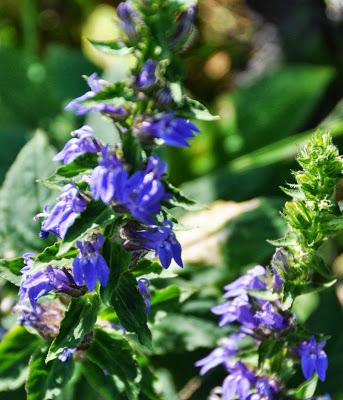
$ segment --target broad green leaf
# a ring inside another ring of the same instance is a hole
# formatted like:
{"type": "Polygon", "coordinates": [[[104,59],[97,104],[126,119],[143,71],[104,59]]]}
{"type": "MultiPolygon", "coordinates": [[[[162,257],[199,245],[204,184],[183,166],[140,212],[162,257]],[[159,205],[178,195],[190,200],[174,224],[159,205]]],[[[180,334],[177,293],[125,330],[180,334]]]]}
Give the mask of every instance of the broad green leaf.
{"type": "Polygon", "coordinates": [[[147,347],[151,347],[151,333],[147,325],[147,316],[145,303],[137,288],[137,282],[132,273],[128,271],[121,274],[117,282],[116,282],[114,290],[110,300],[110,303],[116,312],[121,323],[127,331],[136,333],[140,342],[147,347]]]}
{"type": "Polygon", "coordinates": [[[266,290],[256,290],[252,289],[247,291],[249,295],[258,299],[270,301],[275,301],[279,299],[279,295],[270,291],[266,290]]]}
{"type": "Polygon", "coordinates": [[[8,281],[17,286],[21,285],[20,284],[22,274],[21,273],[21,269],[23,268],[24,264],[23,259],[21,258],[17,258],[13,259],[0,259],[0,277],[8,281]]]}
{"type": "Polygon", "coordinates": [[[60,166],[55,173],[48,177],[47,179],[41,180],[39,182],[47,187],[55,190],[57,189],[59,190],[71,182],[80,183],[84,175],[91,173],[92,169],[97,166],[97,155],[92,153],[87,153],[79,156],[72,162],[66,165],[60,166]]]}
{"type": "Polygon", "coordinates": [[[125,398],[118,387],[115,378],[111,375],[105,372],[106,370],[103,369],[96,364],[88,360],[84,360],[82,363],[82,367],[84,375],[89,384],[95,392],[99,394],[103,400],[123,399],[125,398]]]}
{"type": "Polygon", "coordinates": [[[49,400],[54,399],[59,396],[63,388],[72,377],[74,369],[74,361],[71,359],[64,363],[59,360],[50,361],[47,365],[45,361],[48,352],[45,346],[44,348],[39,350],[31,357],[29,365],[29,375],[26,384],[27,400],[49,400]]]}
{"type": "Polygon", "coordinates": [[[25,251],[39,249],[43,247],[43,242],[38,237],[39,223],[32,220],[36,213],[40,212],[45,204],[49,200],[50,192],[35,181],[39,178],[43,178],[51,173],[54,168],[54,164],[51,160],[55,152],[49,144],[46,135],[41,132],[37,132],[34,136],[22,149],[7,174],[2,188],[0,192],[0,214],[1,220],[0,233],[1,243],[3,247],[2,252],[6,254],[12,254],[17,255],[21,254],[25,251]]]}
{"type": "Polygon", "coordinates": [[[5,118],[2,108],[2,103],[0,106],[1,121],[0,138],[1,136],[0,157],[0,185],[2,182],[8,169],[13,162],[16,156],[26,141],[27,134],[28,136],[27,127],[14,127],[3,128],[3,122],[5,118]]]}
{"type": "Polygon", "coordinates": [[[280,340],[276,340],[272,338],[262,341],[259,347],[258,348],[258,362],[259,366],[263,365],[264,360],[269,360],[278,353],[285,347],[285,344],[280,340]]]}
{"type": "Polygon", "coordinates": [[[154,351],[158,354],[174,353],[176,352],[181,353],[185,351],[192,351],[198,348],[211,348],[215,346],[220,337],[222,337],[225,332],[215,324],[200,318],[175,314],[169,314],[164,318],[163,318],[153,325],[153,345],[154,351]]]}
{"type": "Polygon", "coordinates": [[[174,285],[170,285],[165,288],[154,291],[151,298],[151,305],[154,306],[159,304],[179,297],[181,293],[181,292],[178,286],[174,285]]]}
{"type": "Polygon", "coordinates": [[[126,389],[126,395],[129,400],[136,400],[139,392],[139,386],[140,374],[134,356],[134,354],[126,339],[122,335],[118,335],[112,331],[107,331],[100,329],[96,329],[94,339],[92,344],[86,353],[87,359],[95,364],[104,371],[120,380],[124,385],[126,389]]]}
{"type": "Polygon", "coordinates": [[[169,182],[165,182],[167,187],[167,191],[173,194],[173,198],[167,201],[169,202],[167,203],[174,207],[180,207],[184,209],[185,210],[191,211],[195,211],[200,210],[204,208],[204,206],[189,198],[178,188],[174,186],[170,183],[169,182]]]}
{"type": "Polygon", "coordinates": [[[288,66],[269,72],[252,83],[237,89],[231,94],[222,96],[218,102],[219,112],[222,118],[218,125],[222,128],[223,146],[227,148],[229,152],[234,150],[239,153],[246,153],[259,148],[296,133],[302,126],[313,112],[314,108],[334,74],[333,69],[324,66],[299,65],[301,66],[288,66]],[[240,144],[234,148],[230,148],[233,137],[238,138],[240,144]]]}
{"type": "Polygon", "coordinates": [[[28,370],[27,367],[30,357],[37,347],[40,345],[41,341],[38,337],[31,334],[24,328],[20,326],[16,326],[9,330],[0,342],[0,391],[14,390],[23,385],[26,379],[28,370]]]}
{"type": "Polygon", "coordinates": [[[185,118],[189,118],[198,120],[207,121],[211,121],[218,120],[220,117],[216,115],[212,115],[206,107],[202,104],[196,100],[192,99],[188,97],[184,97],[177,112],[177,114],[185,118]]]}
{"type": "Polygon", "coordinates": [[[122,47],[118,42],[112,41],[98,41],[90,39],[87,40],[98,50],[106,54],[113,55],[126,55],[132,53],[133,49],[134,48],[122,47]]]}
{"type": "Polygon", "coordinates": [[[131,258],[130,254],[123,249],[118,243],[107,241],[104,246],[103,254],[110,268],[110,275],[109,282],[106,288],[101,288],[101,295],[104,302],[110,304],[114,309],[121,323],[127,331],[136,333],[141,343],[149,347],[151,344],[151,334],[147,325],[147,316],[144,301],[137,288],[137,282],[134,276],[128,269],[131,258]]]}
{"type": "Polygon", "coordinates": [[[103,228],[113,223],[115,219],[115,215],[111,208],[105,205],[99,201],[93,201],[87,204],[87,208],[79,217],[68,231],[66,236],[64,240],[65,243],[73,243],[74,241],[84,237],[91,231],[95,229],[100,226],[103,228]]]}
{"type": "Polygon", "coordinates": [[[299,388],[294,391],[294,395],[296,399],[310,399],[315,393],[317,387],[318,381],[318,377],[315,373],[314,376],[308,381],[302,384],[299,388]]]}
{"type": "Polygon", "coordinates": [[[98,294],[87,294],[83,296],[72,300],[62,322],[58,336],[53,341],[49,349],[46,361],[47,363],[55,359],[62,353],[65,348],[77,348],[82,342],[86,335],[91,332],[97,319],[97,316],[100,305],[100,300],[98,294]]]}

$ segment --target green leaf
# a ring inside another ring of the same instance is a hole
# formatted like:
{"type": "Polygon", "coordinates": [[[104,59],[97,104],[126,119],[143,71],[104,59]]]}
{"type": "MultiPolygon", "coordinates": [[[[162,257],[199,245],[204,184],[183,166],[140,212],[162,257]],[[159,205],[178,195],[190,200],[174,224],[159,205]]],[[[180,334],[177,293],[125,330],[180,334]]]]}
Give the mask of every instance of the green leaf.
{"type": "Polygon", "coordinates": [[[46,361],[47,362],[54,360],[62,353],[65,348],[77,348],[82,342],[86,335],[91,332],[97,319],[97,316],[100,305],[100,300],[98,294],[88,294],[72,300],[62,322],[58,336],[53,341],[50,347],[46,361]]]}
{"type": "Polygon", "coordinates": [[[72,358],[67,362],[64,363],[58,360],[54,360],[46,365],[45,361],[47,354],[47,349],[45,348],[39,350],[31,357],[29,365],[29,375],[26,384],[27,400],[50,400],[55,398],[60,395],[62,390],[72,377],[74,369],[74,362],[72,358]]]}
{"type": "Polygon", "coordinates": [[[300,400],[306,399],[310,399],[315,393],[317,387],[318,381],[318,377],[315,373],[314,376],[308,381],[302,384],[299,388],[294,391],[294,395],[296,399],[302,399],[300,400]]]}
{"type": "Polygon", "coordinates": [[[49,193],[47,189],[37,184],[36,179],[44,177],[50,174],[54,168],[54,164],[51,160],[55,152],[49,144],[46,135],[41,132],[37,132],[34,136],[22,149],[7,174],[2,188],[0,192],[0,214],[1,220],[0,237],[4,253],[19,255],[28,250],[37,250],[43,247],[43,242],[38,238],[39,224],[33,220],[33,216],[40,211],[49,199],[49,193]]]}
{"type": "Polygon", "coordinates": [[[309,293],[311,293],[320,292],[330,288],[336,284],[338,279],[334,278],[331,280],[326,282],[320,283],[308,282],[308,283],[286,282],[285,285],[285,292],[287,292],[291,293],[293,298],[298,297],[296,296],[303,295],[309,293]]]}
{"type": "Polygon", "coordinates": [[[151,333],[147,325],[147,316],[145,303],[137,288],[137,282],[132,273],[128,271],[121,274],[116,284],[111,298],[110,303],[116,312],[121,323],[127,331],[136,333],[140,342],[149,348],[151,347],[151,333]]]}
{"type": "Polygon", "coordinates": [[[103,254],[110,268],[110,273],[109,282],[106,288],[101,288],[101,296],[104,302],[110,304],[114,309],[121,323],[127,331],[136,333],[141,343],[147,347],[151,347],[151,334],[147,324],[147,316],[144,301],[137,288],[137,282],[134,276],[128,269],[131,259],[130,254],[123,249],[122,246],[114,242],[107,241],[104,246],[103,254]]]}
{"type": "Polygon", "coordinates": [[[271,339],[267,339],[267,340],[262,341],[258,349],[258,358],[259,356],[258,362],[259,366],[261,366],[265,360],[271,359],[274,356],[281,351],[284,347],[284,343],[280,340],[271,339]]]}
{"type": "Polygon", "coordinates": [[[20,326],[16,326],[6,333],[6,334],[2,339],[0,343],[0,391],[15,390],[25,383],[27,375],[27,365],[31,355],[42,341],[36,336],[31,334],[24,328],[20,326]]]}
{"type": "Polygon", "coordinates": [[[164,318],[154,324],[153,346],[154,350],[157,354],[175,353],[176,352],[181,353],[185,351],[193,351],[198,348],[211,348],[215,346],[220,337],[222,337],[225,332],[215,324],[200,318],[175,314],[170,313],[164,318]]]}
{"type": "Polygon", "coordinates": [[[125,55],[129,54],[133,52],[134,48],[122,47],[118,42],[112,41],[98,41],[90,39],[87,40],[98,50],[106,54],[113,55],[125,55]]]}
{"type": "Polygon", "coordinates": [[[93,389],[96,393],[100,395],[102,400],[124,399],[123,395],[118,388],[117,383],[114,377],[105,372],[105,370],[101,368],[96,364],[88,360],[84,360],[82,363],[82,367],[84,375],[89,384],[93,389]]]}
{"type": "Polygon", "coordinates": [[[232,93],[222,96],[218,102],[218,107],[222,116],[219,126],[222,128],[223,144],[228,150],[245,153],[255,150],[296,133],[303,125],[310,116],[328,84],[333,77],[334,72],[331,68],[320,66],[301,65],[297,66],[287,66],[267,73],[248,85],[239,88],[232,93]],[[238,137],[240,145],[236,149],[230,148],[230,142],[234,136],[238,137]],[[297,107],[300,103],[303,107],[297,107]],[[267,115],[264,110],[268,110],[267,115]]]}
{"type": "Polygon", "coordinates": [[[66,165],[60,166],[54,174],[43,180],[39,180],[39,182],[47,187],[55,190],[59,190],[71,182],[80,183],[83,175],[91,173],[92,169],[98,165],[98,156],[93,153],[87,153],[79,156],[72,162],[66,165]]]}
{"type": "Polygon", "coordinates": [[[209,111],[204,105],[197,101],[188,97],[184,97],[177,112],[178,115],[182,117],[187,118],[195,119],[205,121],[211,121],[218,120],[220,117],[216,115],[212,115],[209,111]]]}
{"type": "Polygon", "coordinates": [[[181,293],[180,288],[175,285],[169,285],[168,287],[154,291],[151,298],[151,305],[154,306],[156,305],[170,300],[179,297],[181,293]]]}
{"type": "Polygon", "coordinates": [[[20,284],[21,278],[22,276],[21,271],[22,267],[23,269],[24,263],[22,258],[17,258],[13,259],[0,259],[0,277],[8,281],[17,286],[21,285],[20,284]]]}
{"type": "Polygon", "coordinates": [[[85,237],[89,232],[99,227],[103,228],[113,223],[115,219],[115,215],[111,208],[105,205],[99,201],[93,201],[87,204],[87,208],[80,216],[75,222],[72,227],[68,230],[67,234],[64,240],[65,243],[72,243],[78,239],[85,237]]]}
{"type": "Polygon", "coordinates": [[[178,188],[174,186],[170,183],[166,181],[165,183],[167,188],[168,192],[173,194],[173,198],[169,200],[168,199],[168,203],[174,207],[180,207],[184,209],[184,210],[193,211],[203,210],[204,206],[189,198],[178,188]]]}
{"type": "Polygon", "coordinates": [[[270,291],[266,290],[258,290],[252,289],[247,291],[250,296],[260,299],[270,301],[275,301],[279,299],[279,295],[270,291]]]}
{"type": "Polygon", "coordinates": [[[134,356],[133,352],[127,341],[124,337],[113,332],[97,329],[95,332],[93,343],[87,351],[86,355],[87,359],[94,363],[104,371],[120,380],[124,385],[126,389],[126,393],[129,400],[136,400],[139,392],[139,386],[140,374],[134,356]]]}

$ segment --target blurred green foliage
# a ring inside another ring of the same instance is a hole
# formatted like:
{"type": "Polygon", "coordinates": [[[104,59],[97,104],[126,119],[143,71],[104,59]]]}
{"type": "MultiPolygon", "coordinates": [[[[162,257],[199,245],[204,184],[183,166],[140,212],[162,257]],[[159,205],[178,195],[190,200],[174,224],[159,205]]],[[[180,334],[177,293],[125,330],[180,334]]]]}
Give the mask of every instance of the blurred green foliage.
{"type": "MultiPolygon", "coordinates": [[[[219,331],[208,309],[220,299],[223,285],[253,264],[267,262],[274,248],[265,241],[282,236],[284,227],[278,213],[284,201],[279,186],[292,179],[290,173],[298,149],[317,126],[330,128],[337,144],[343,148],[343,29],[342,16],[330,14],[330,2],[294,1],[276,1],[203,0],[200,4],[198,35],[184,56],[187,67],[187,84],[190,91],[222,117],[220,121],[200,124],[201,132],[188,150],[170,149],[165,154],[173,182],[184,185],[184,190],[199,202],[209,203],[218,199],[244,201],[263,196],[258,208],[240,213],[221,225],[220,263],[209,265],[204,262],[191,263],[175,278],[170,278],[170,283],[184,288],[183,294],[171,289],[157,306],[162,313],[164,301],[174,311],[156,325],[162,336],[167,332],[170,340],[164,343],[157,334],[153,339],[157,353],[153,358],[167,399],[204,400],[210,388],[221,381],[220,370],[198,382],[194,361],[207,353],[224,331],[219,331]]],[[[100,65],[106,65],[105,73],[115,80],[124,74],[130,59],[125,58],[94,64],[94,57],[80,49],[83,28],[100,5],[106,3],[114,8],[114,2],[98,0],[72,0],[65,2],[54,0],[2,0],[0,4],[0,181],[3,185],[0,194],[0,255],[16,256],[25,251],[41,249],[42,244],[37,238],[38,225],[31,218],[53,194],[37,183],[35,179],[47,177],[55,169],[51,159],[55,147],[59,149],[70,132],[82,122],[63,110],[68,100],[83,93],[87,87],[79,76],[98,70],[100,65]]],[[[324,294],[306,298],[306,310],[299,309],[299,316],[311,329],[333,335],[327,346],[330,362],[327,381],[321,385],[321,391],[330,393],[335,400],[343,399],[343,385],[340,375],[343,369],[343,306],[334,287],[324,294]]],[[[68,387],[61,398],[66,399],[82,398],[89,399],[89,387],[96,387],[95,383],[81,379],[76,386],[68,387]]],[[[327,252],[327,264],[332,264],[342,250],[343,240],[338,237],[327,252]]],[[[104,135],[114,135],[99,118],[88,122],[100,126],[104,135]]],[[[1,392],[1,400],[25,398],[23,392],[7,394],[1,392]]],[[[0,285],[0,297],[14,292],[12,287],[0,285]]],[[[99,21],[86,30],[99,33],[99,21]]],[[[3,318],[1,310],[1,323],[6,329],[12,322],[3,318]]],[[[99,393],[99,399],[107,399],[109,394],[99,393]]],[[[103,31],[105,40],[109,32],[103,31]]]]}

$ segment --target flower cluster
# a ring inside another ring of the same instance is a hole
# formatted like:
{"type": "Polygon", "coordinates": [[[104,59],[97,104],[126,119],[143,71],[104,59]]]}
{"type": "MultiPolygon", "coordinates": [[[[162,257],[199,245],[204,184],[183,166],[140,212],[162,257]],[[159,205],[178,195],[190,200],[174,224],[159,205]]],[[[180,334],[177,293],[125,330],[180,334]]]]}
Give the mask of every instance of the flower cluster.
{"type": "MultiPolygon", "coordinates": [[[[107,259],[103,248],[118,240],[114,231],[122,232],[126,230],[126,237],[120,236],[122,246],[131,253],[133,264],[152,250],[164,268],[168,268],[173,260],[182,268],[181,246],[174,235],[172,218],[167,210],[174,195],[166,181],[167,164],[154,154],[154,148],[163,144],[180,147],[189,146],[189,142],[199,130],[185,115],[193,116],[186,97],[182,94],[177,99],[173,94],[174,78],[171,83],[168,78],[174,66],[167,63],[157,51],[147,54],[144,35],[153,27],[149,25],[150,7],[145,1],[140,5],[128,0],[119,4],[117,10],[120,26],[125,34],[124,42],[129,50],[133,46],[140,50],[136,53],[137,64],[131,76],[121,82],[111,83],[93,73],[86,79],[90,90],[68,103],[65,109],[81,117],[94,111],[113,121],[121,137],[121,142],[114,146],[100,141],[91,127],[86,124],[70,133],[71,137],[53,160],[64,163],[60,169],[64,175],[57,170],[55,183],[63,182],[61,192],[54,206],[46,205],[41,213],[35,217],[43,219],[39,236],[46,239],[50,234],[57,236],[59,251],[47,262],[41,261],[40,256],[26,255],[20,289],[21,324],[40,327],[45,303],[40,298],[50,295],[62,293],[74,297],[82,296],[87,291],[96,291],[98,287],[105,288],[109,283],[111,260],[107,259]],[[117,221],[106,230],[107,225],[93,221],[93,224],[84,223],[92,207],[99,207],[111,215],[110,221],[117,221]],[[62,247],[65,241],[70,253],[64,257],[62,247]],[[75,236],[77,229],[85,229],[75,236]],[[76,221],[81,227],[75,228],[76,221]],[[73,225],[73,235],[69,234],[73,225]]],[[[186,10],[181,4],[179,10],[171,5],[169,11],[171,24],[166,43],[152,43],[152,48],[163,45],[176,53],[181,48],[191,33],[197,9],[192,5],[186,10]]],[[[149,314],[151,304],[148,280],[144,276],[136,279],[136,288],[141,295],[149,314]]],[[[73,354],[74,349],[66,349],[61,356],[64,362],[73,354]]],[[[203,113],[204,107],[192,100],[193,109],[199,108],[203,113]]],[[[123,47],[121,40],[118,47],[123,47]]]]}
{"type": "Polygon", "coordinates": [[[251,269],[243,276],[225,286],[226,292],[224,296],[228,301],[211,309],[214,314],[221,316],[220,326],[229,325],[239,331],[222,340],[219,347],[203,359],[197,362],[196,366],[201,367],[200,374],[203,375],[216,366],[223,365],[229,374],[220,389],[216,388],[214,394],[218,398],[220,393],[222,400],[230,400],[237,397],[241,400],[275,399],[282,395],[284,388],[283,382],[276,377],[268,376],[268,371],[263,370],[263,365],[256,365],[250,361],[244,362],[243,350],[259,349],[264,343],[272,340],[284,343],[289,358],[294,362],[301,359],[302,371],[307,380],[311,379],[316,371],[319,378],[324,381],[327,367],[327,357],[323,349],[325,342],[318,344],[313,336],[309,340],[298,343],[292,343],[287,340],[287,335],[295,331],[295,317],[290,311],[285,311],[279,295],[283,284],[283,279],[281,275],[288,267],[288,256],[284,250],[279,247],[274,255],[270,267],[257,266],[251,269]]]}
{"type": "Polygon", "coordinates": [[[221,316],[220,326],[230,325],[231,329],[239,332],[222,342],[221,346],[196,364],[201,368],[201,375],[220,363],[226,368],[228,375],[221,388],[216,388],[210,398],[228,400],[238,396],[239,399],[274,399],[303,398],[306,385],[312,385],[310,397],[316,388],[317,380],[325,381],[328,364],[328,359],[324,349],[326,341],[309,334],[306,328],[301,325],[292,309],[294,299],[300,295],[329,287],[335,283],[336,279],[330,275],[321,254],[318,250],[324,242],[341,229],[341,215],[335,196],[336,188],[343,171],[342,160],[328,133],[317,132],[300,153],[297,159],[303,169],[294,173],[296,183],[283,190],[293,199],[285,204],[283,215],[288,227],[285,238],[273,242],[278,246],[284,246],[277,249],[268,268],[257,266],[235,281],[225,287],[226,292],[224,296],[228,301],[212,308],[212,312],[221,316]],[[300,369],[307,383],[300,383],[300,369]]]}

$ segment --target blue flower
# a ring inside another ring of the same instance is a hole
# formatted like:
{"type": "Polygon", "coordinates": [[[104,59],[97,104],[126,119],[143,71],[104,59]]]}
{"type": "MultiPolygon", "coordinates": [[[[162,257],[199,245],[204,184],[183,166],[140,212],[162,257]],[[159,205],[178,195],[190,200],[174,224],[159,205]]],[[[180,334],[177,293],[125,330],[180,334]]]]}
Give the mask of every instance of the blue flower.
{"type": "Polygon", "coordinates": [[[283,316],[277,309],[276,305],[275,305],[268,301],[264,301],[262,305],[261,309],[255,313],[256,324],[261,325],[275,331],[283,330],[289,327],[289,323],[288,319],[283,316]]]}
{"type": "Polygon", "coordinates": [[[252,386],[255,384],[256,378],[255,374],[246,367],[242,362],[239,361],[227,367],[230,374],[224,381],[222,387],[222,391],[223,399],[228,400],[233,400],[237,396],[240,400],[244,400],[248,399],[249,392],[252,386]]]}
{"type": "Polygon", "coordinates": [[[137,172],[130,176],[123,174],[116,182],[117,190],[114,197],[117,204],[128,210],[132,216],[145,223],[150,224],[154,224],[155,215],[159,214],[161,210],[161,202],[170,198],[170,194],[167,193],[161,180],[166,170],[166,164],[156,156],[153,156],[148,159],[147,165],[145,169],[137,172]]]}
{"type": "Polygon", "coordinates": [[[124,106],[116,106],[110,103],[104,102],[89,102],[95,95],[103,90],[108,86],[108,82],[102,79],[95,73],[94,73],[87,78],[87,83],[91,90],[87,92],[83,95],[74,99],[66,106],[65,110],[74,112],[76,115],[81,116],[86,114],[89,112],[94,112],[96,111],[105,113],[110,114],[113,119],[120,120],[125,119],[128,113],[124,106]]]}
{"type": "Polygon", "coordinates": [[[304,376],[307,380],[311,379],[315,371],[316,371],[320,380],[324,382],[326,375],[326,371],[328,367],[328,361],[327,356],[323,349],[327,343],[325,341],[317,343],[313,335],[308,342],[306,341],[302,342],[298,348],[298,353],[301,358],[302,369],[304,376]]]}
{"type": "Polygon", "coordinates": [[[210,370],[223,363],[225,366],[229,359],[237,354],[239,350],[239,342],[246,336],[243,334],[233,334],[227,338],[222,339],[219,347],[212,351],[209,355],[202,359],[196,362],[195,366],[201,367],[200,374],[201,376],[205,374],[210,370]]]}
{"type": "Polygon", "coordinates": [[[224,297],[227,298],[235,297],[247,293],[248,289],[262,290],[266,290],[266,284],[265,280],[266,272],[265,268],[261,266],[256,266],[248,271],[246,274],[227,285],[223,288],[226,290],[224,297]]]}
{"type": "Polygon", "coordinates": [[[279,388],[275,381],[271,380],[267,378],[257,378],[257,380],[255,384],[256,391],[248,396],[246,400],[274,400],[276,395],[279,392],[279,388]]]}
{"type": "Polygon", "coordinates": [[[141,90],[146,90],[151,88],[155,85],[156,81],[156,72],[157,64],[153,59],[152,61],[151,59],[146,61],[136,79],[135,86],[141,90]]]}
{"type": "Polygon", "coordinates": [[[183,267],[183,264],[181,256],[182,249],[180,244],[177,240],[172,230],[172,223],[166,220],[162,226],[150,226],[145,229],[140,230],[136,231],[133,235],[140,244],[143,249],[155,251],[155,255],[159,257],[161,263],[164,268],[168,268],[170,265],[173,258],[180,267],[183,267]]]}
{"type": "Polygon", "coordinates": [[[217,315],[221,315],[219,326],[223,326],[237,321],[252,328],[256,327],[256,320],[254,316],[254,310],[249,302],[249,298],[246,293],[234,298],[234,299],[222,304],[212,307],[211,311],[217,315]]]}
{"type": "Polygon", "coordinates": [[[73,137],[66,143],[64,147],[53,159],[55,161],[63,161],[64,164],[67,164],[73,161],[80,155],[86,153],[96,153],[100,151],[100,145],[93,135],[93,131],[91,127],[86,125],[79,129],[72,132],[71,134],[73,137]]]}
{"type": "Polygon", "coordinates": [[[283,248],[277,248],[272,258],[271,264],[271,268],[273,273],[273,286],[276,291],[282,290],[281,289],[284,283],[284,277],[283,279],[284,274],[288,271],[289,267],[289,263],[288,256],[286,252],[283,248]]]}
{"type": "Polygon", "coordinates": [[[29,300],[33,308],[36,309],[38,299],[46,295],[52,291],[64,292],[68,293],[74,291],[75,284],[70,274],[65,270],[54,268],[50,265],[46,269],[37,271],[30,276],[29,272],[24,274],[20,285],[19,294],[19,300],[20,304],[24,304],[28,300],[29,300]]]}
{"type": "Polygon", "coordinates": [[[57,202],[50,212],[48,210],[45,206],[44,213],[36,215],[36,218],[43,216],[47,217],[42,224],[40,235],[40,237],[47,237],[50,232],[62,239],[64,238],[68,230],[73,224],[78,216],[86,209],[87,204],[85,199],[80,194],[78,190],[75,186],[68,184],[63,188],[63,192],[59,197],[57,202]]]}
{"type": "Polygon", "coordinates": [[[61,320],[63,319],[64,314],[58,303],[54,302],[55,303],[37,304],[34,309],[28,307],[24,304],[20,304],[15,307],[15,311],[20,311],[20,314],[18,318],[17,323],[20,325],[32,327],[38,331],[42,337],[49,341],[53,340],[57,336],[59,332],[61,320]]]}
{"type": "Polygon", "coordinates": [[[146,305],[146,311],[147,315],[150,311],[151,305],[151,296],[149,288],[150,284],[150,282],[148,279],[144,278],[140,278],[139,280],[138,278],[137,284],[139,292],[143,298],[146,305]]]}
{"type": "Polygon", "coordinates": [[[184,41],[190,33],[192,29],[197,13],[197,8],[194,4],[194,6],[189,7],[186,11],[182,13],[179,19],[177,28],[171,40],[171,44],[175,46],[176,45],[184,41]]]}
{"type": "Polygon", "coordinates": [[[157,138],[161,139],[168,145],[176,147],[188,147],[189,145],[188,140],[194,138],[195,135],[194,132],[199,132],[199,130],[194,124],[189,121],[182,118],[177,118],[173,113],[169,113],[157,118],[150,121],[144,121],[141,126],[139,134],[142,136],[142,139],[146,139],[157,138]]]}
{"type": "Polygon", "coordinates": [[[117,14],[120,20],[120,25],[123,31],[125,32],[129,39],[134,40],[138,39],[136,28],[136,24],[137,14],[133,8],[133,7],[130,1],[126,1],[121,3],[120,3],[117,8],[117,14]]]}
{"type": "Polygon", "coordinates": [[[58,357],[59,360],[65,363],[66,362],[69,360],[77,349],[75,348],[64,348],[63,351],[58,357]]]}
{"type": "Polygon", "coordinates": [[[171,90],[167,87],[165,87],[161,89],[156,93],[156,98],[155,98],[157,106],[162,107],[162,108],[170,106],[173,102],[174,101],[172,95],[171,90]]]}
{"type": "Polygon", "coordinates": [[[107,286],[109,275],[109,268],[105,260],[99,251],[103,244],[104,240],[103,235],[99,234],[91,241],[86,241],[83,243],[77,240],[77,246],[80,252],[79,256],[74,259],[73,264],[73,277],[77,286],[82,286],[85,284],[89,291],[93,291],[95,289],[96,283],[99,280],[102,286],[107,286]]]}
{"type": "Polygon", "coordinates": [[[95,168],[92,174],[90,185],[94,199],[97,200],[101,199],[105,204],[110,203],[114,198],[115,194],[117,190],[119,180],[127,178],[127,174],[121,162],[114,153],[111,153],[108,148],[108,145],[102,149],[101,157],[99,162],[99,166],[95,168]]]}

